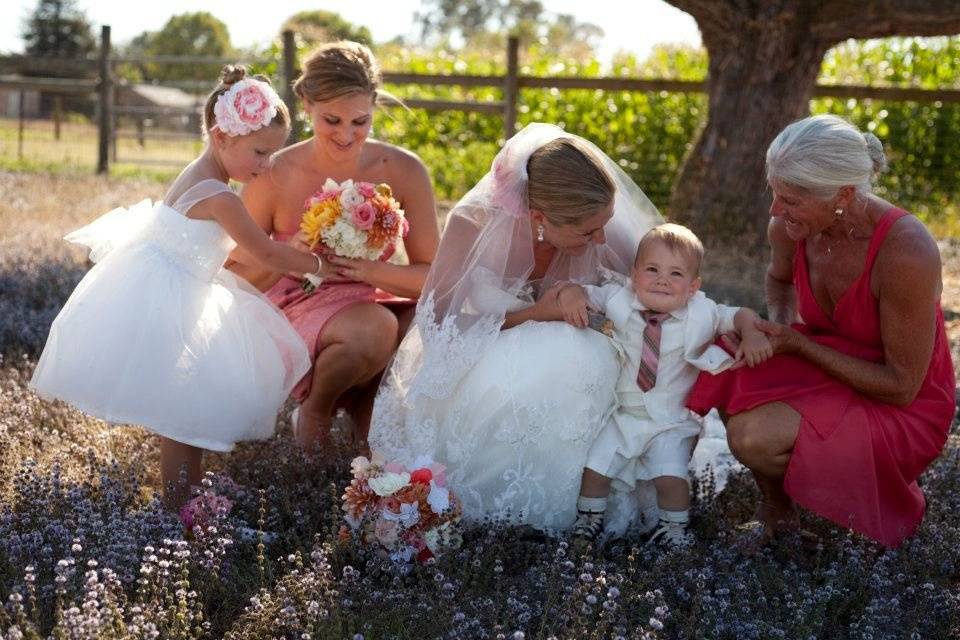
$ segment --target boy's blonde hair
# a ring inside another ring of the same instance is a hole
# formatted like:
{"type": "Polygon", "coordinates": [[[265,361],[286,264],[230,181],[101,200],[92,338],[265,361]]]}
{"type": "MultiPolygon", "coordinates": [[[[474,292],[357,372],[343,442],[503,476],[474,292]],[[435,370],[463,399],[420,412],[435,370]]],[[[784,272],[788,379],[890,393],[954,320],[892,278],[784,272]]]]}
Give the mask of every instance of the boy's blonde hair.
{"type": "Polygon", "coordinates": [[[653,228],[644,235],[639,244],[635,258],[634,267],[636,268],[645,249],[654,243],[662,243],[670,250],[687,258],[693,268],[693,275],[698,277],[704,254],[704,248],[700,239],[687,227],[673,223],[664,223],[653,228]]]}

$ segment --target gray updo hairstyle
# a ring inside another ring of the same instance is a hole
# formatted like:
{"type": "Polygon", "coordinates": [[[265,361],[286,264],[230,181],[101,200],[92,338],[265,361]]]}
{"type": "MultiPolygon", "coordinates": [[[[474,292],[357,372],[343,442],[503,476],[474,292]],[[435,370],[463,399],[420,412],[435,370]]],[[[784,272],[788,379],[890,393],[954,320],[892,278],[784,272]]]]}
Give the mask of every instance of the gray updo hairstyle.
{"type": "Polygon", "coordinates": [[[841,186],[852,185],[861,193],[870,193],[872,177],[886,169],[887,161],[880,140],[871,133],[862,133],[845,119],[832,115],[818,115],[805,118],[789,125],[771,142],[766,154],[767,180],[775,178],[791,185],[807,190],[816,197],[826,199],[833,197],[841,186]]]}

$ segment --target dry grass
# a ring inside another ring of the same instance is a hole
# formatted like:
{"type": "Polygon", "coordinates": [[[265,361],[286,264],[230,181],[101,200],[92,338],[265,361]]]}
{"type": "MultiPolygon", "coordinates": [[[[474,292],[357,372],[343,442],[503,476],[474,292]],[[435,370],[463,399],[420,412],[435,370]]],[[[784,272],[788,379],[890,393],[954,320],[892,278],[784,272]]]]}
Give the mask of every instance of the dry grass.
{"type": "MultiPolygon", "coordinates": [[[[21,135],[18,120],[0,117],[0,167],[65,167],[78,171],[92,171],[96,167],[98,148],[98,131],[95,125],[84,122],[65,122],[61,124],[60,139],[56,138],[53,121],[43,120],[26,120],[21,135]]],[[[169,169],[181,167],[198,155],[203,145],[200,136],[170,139],[145,138],[143,146],[135,137],[135,132],[127,128],[118,131],[117,139],[111,162],[114,171],[122,173],[130,171],[132,167],[159,166],[169,169]]]]}

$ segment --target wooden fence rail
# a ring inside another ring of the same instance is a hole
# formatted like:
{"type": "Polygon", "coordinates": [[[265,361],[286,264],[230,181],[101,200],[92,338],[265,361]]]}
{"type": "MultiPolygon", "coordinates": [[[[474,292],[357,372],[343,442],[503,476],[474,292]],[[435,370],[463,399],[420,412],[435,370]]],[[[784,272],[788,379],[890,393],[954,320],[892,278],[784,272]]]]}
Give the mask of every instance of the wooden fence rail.
{"type": "MultiPolygon", "coordinates": [[[[708,81],[690,81],[617,77],[588,78],[527,76],[519,74],[518,39],[511,36],[508,40],[506,73],[502,75],[453,75],[386,72],[382,76],[386,83],[398,85],[492,87],[502,90],[502,99],[489,101],[449,100],[407,98],[403,101],[408,107],[430,110],[459,110],[503,115],[504,137],[509,138],[515,131],[521,89],[532,88],[581,89],[602,91],[703,93],[708,91],[708,81]]],[[[114,115],[196,115],[200,108],[119,106],[114,104],[114,88],[125,81],[115,79],[114,67],[119,64],[198,64],[221,65],[235,63],[235,59],[200,56],[113,56],[110,43],[110,26],[103,26],[98,59],[68,61],[74,67],[92,70],[95,63],[97,79],[70,79],[0,75],[0,89],[11,89],[22,92],[31,90],[61,94],[98,94],[98,173],[108,172],[110,157],[109,152],[117,137],[113,129],[114,115]]],[[[827,97],[936,103],[960,103],[960,90],[907,88],[851,85],[818,85],[813,92],[814,97],[827,97]]],[[[292,112],[296,109],[296,97],[292,89],[292,80],[300,73],[296,66],[296,50],[293,31],[284,31],[283,36],[283,53],[281,63],[282,97],[292,112]]],[[[22,56],[11,56],[0,60],[0,73],[17,64],[40,70],[52,69],[49,59],[34,65],[30,59],[22,56]]],[[[209,87],[209,82],[187,81],[163,85],[191,88],[201,92],[209,87]]],[[[298,122],[295,118],[290,140],[299,139],[298,122]]],[[[142,128],[135,134],[139,138],[160,136],[143,133],[142,128]]]]}

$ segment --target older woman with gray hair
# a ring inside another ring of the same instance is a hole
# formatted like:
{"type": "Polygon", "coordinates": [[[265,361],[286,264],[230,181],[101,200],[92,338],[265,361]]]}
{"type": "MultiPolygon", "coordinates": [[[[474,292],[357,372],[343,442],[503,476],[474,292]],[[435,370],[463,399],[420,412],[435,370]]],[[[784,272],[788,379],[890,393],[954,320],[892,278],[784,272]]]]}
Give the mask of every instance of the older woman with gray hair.
{"type": "Polygon", "coordinates": [[[766,281],[769,320],[758,324],[770,338],[777,355],[760,366],[735,370],[716,376],[701,376],[688,403],[698,413],[717,407],[728,416],[727,435],[732,452],[753,474],[762,494],[756,518],[763,526],[763,541],[797,525],[796,504],[891,547],[916,532],[926,504],[916,479],[943,448],[955,409],[955,381],[941,308],[941,263],[936,243],[920,220],[871,193],[871,179],[887,166],[880,140],[835,116],[823,115],[806,118],[784,128],[767,150],[767,177],[773,196],[768,236],[772,253],[766,281]]]}

